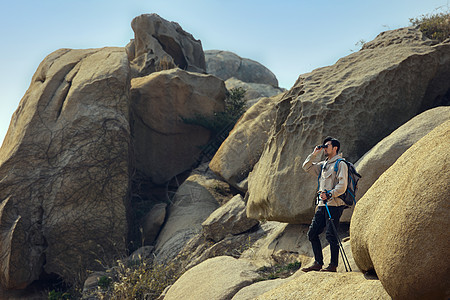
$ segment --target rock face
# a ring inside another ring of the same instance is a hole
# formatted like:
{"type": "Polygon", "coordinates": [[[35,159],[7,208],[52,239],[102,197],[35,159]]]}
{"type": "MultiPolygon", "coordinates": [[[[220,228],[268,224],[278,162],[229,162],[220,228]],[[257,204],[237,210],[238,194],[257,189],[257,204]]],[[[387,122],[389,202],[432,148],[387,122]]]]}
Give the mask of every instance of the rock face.
{"type": "Polygon", "coordinates": [[[254,299],[258,296],[265,293],[266,292],[274,289],[289,280],[290,279],[277,279],[273,280],[268,280],[257,282],[243,288],[233,296],[232,300],[250,300],[254,299]]]}
{"type": "Polygon", "coordinates": [[[244,82],[233,77],[225,81],[225,84],[228,90],[240,87],[246,90],[246,92],[244,96],[244,100],[251,100],[260,98],[265,97],[270,97],[275,96],[285,91],[285,89],[270,85],[266,84],[256,83],[252,83],[244,82]]]}
{"type": "Polygon", "coordinates": [[[218,77],[225,81],[233,77],[241,81],[249,83],[257,83],[270,85],[278,88],[278,81],[273,73],[268,69],[259,63],[255,61],[241,57],[231,52],[218,50],[205,50],[206,69],[207,73],[218,77]]]}
{"type": "Polygon", "coordinates": [[[188,72],[178,69],[173,69],[154,73],[144,77],[132,79],[131,90],[132,128],[137,170],[151,178],[154,183],[161,184],[167,181],[174,176],[192,167],[196,162],[202,146],[206,145],[210,137],[210,131],[200,126],[188,124],[182,120],[202,116],[212,116],[215,112],[224,110],[224,102],[226,95],[226,90],[224,82],[214,76],[188,72]]]}
{"type": "MultiPolygon", "coordinates": [[[[273,221],[264,222],[261,226],[267,234],[255,241],[251,248],[247,249],[240,257],[241,258],[251,260],[256,266],[265,266],[283,263],[284,264],[288,263],[301,262],[302,266],[309,264],[313,255],[312,248],[307,236],[308,226],[300,224],[291,224],[281,223],[273,221]]],[[[326,246],[327,242],[323,233],[320,237],[322,246],[326,246]]]]}
{"type": "Polygon", "coordinates": [[[143,234],[145,242],[143,243],[146,245],[151,245],[155,240],[165,220],[167,204],[165,203],[157,203],[144,218],[145,221],[143,227],[143,234]]]}
{"type": "MultiPolygon", "coordinates": [[[[271,133],[261,157],[249,177],[249,198],[247,206],[247,215],[252,218],[295,223],[309,223],[313,214],[314,197],[317,187],[317,178],[313,178],[302,169],[302,163],[315,146],[321,143],[326,136],[333,136],[341,140],[341,149],[347,159],[354,162],[384,137],[420,112],[448,101],[450,69],[450,43],[442,43],[430,47],[430,41],[416,40],[409,40],[409,36],[404,34],[410,32],[422,36],[418,29],[408,28],[391,33],[409,41],[384,45],[379,41],[380,46],[362,50],[339,60],[335,65],[318,69],[300,77],[292,89],[278,102],[276,120],[271,129],[271,133]]],[[[390,34],[378,36],[378,40],[382,40],[390,34]]]]}
{"type": "Polygon", "coordinates": [[[49,55],[39,66],[26,93],[11,120],[11,124],[0,152],[0,254],[0,281],[4,288],[17,289],[25,287],[40,276],[42,272],[58,274],[70,283],[83,269],[96,269],[95,259],[103,259],[108,263],[124,252],[127,229],[125,205],[128,189],[129,148],[130,138],[128,111],[130,71],[126,54],[123,48],[104,48],[102,49],[78,50],[61,49],[49,55]]]}
{"type": "Polygon", "coordinates": [[[256,220],[247,218],[245,212],[245,202],[241,195],[238,194],[225,204],[212,213],[202,224],[205,237],[217,242],[221,240],[228,234],[236,235],[245,232],[259,223],[256,220]]]}
{"type": "Polygon", "coordinates": [[[242,288],[250,284],[258,278],[258,274],[255,267],[245,260],[238,260],[234,258],[226,256],[223,256],[210,259],[196,266],[189,270],[184,274],[174,283],[165,296],[164,300],[179,299],[215,299],[220,300],[230,299],[242,288]]]}
{"type": "MultiPolygon", "coordinates": [[[[437,126],[445,121],[450,119],[450,107],[438,107],[426,111],[415,117],[400,127],[381,141],[361,158],[355,165],[356,168],[362,177],[358,183],[358,187],[357,200],[361,198],[364,194],[383,172],[387,170],[407,149],[437,126]]],[[[353,206],[352,209],[346,209],[340,219],[345,222],[349,222],[353,211],[353,206]]]]}
{"type": "Polygon", "coordinates": [[[431,131],[437,126],[450,119],[450,107],[444,106],[428,110],[415,117],[400,127],[380,142],[368,152],[357,162],[356,166],[362,177],[358,186],[358,196],[362,196],[379,177],[383,173],[409,148],[416,142],[431,131]]]}
{"type": "Polygon", "coordinates": [[[223,178],[229,183],[242,191],[246,191],[248,187],[247,184],[247,178],[254,165],[259,159],[264,147],[264,145],[268,138],[270,128],[275,119],[277,102],[281,99],[281,95],[270,98],[263,98],[245,112],[216,153],[209,165],[211,170],[223,178]]]}
{"type": "Polygon", "coordinates": [[[131,25],[135,35],[135,39],[131,41],[127,47],[128,57],[135,74],[133,77],[141,77],[156,71],[178,67],[184,70],[193,72],[204,73],[206,69],[205,58],[202,46],[201,41],[197,40],[190,34],[184,31],[179,24],[165,20],[156,14],[143,14],[133,19],[131,25]]]}
{"type": "Polygon", "coordinates": [[[450,206],[446,195],[450,195],[450,171],[448,145],[450,137],[450,120],[436,128],[412,146],[385,172],[379,178],[356,205],[350,228],[353,257],[359,268],[364,271],[374,269],[387,292],[394,299],[447,299],[450,294],[450,260],[448,255],[450,232],[442,229],[450,227],[450,206]]]}
{"type": "Polygon", "coordinates": [[[173,202],[169,207],[167,221],[158,237],[156,244],[156,254],[161,261],[165,261],[174,258],[186,244],[188,241],[202,230],[201,224],[206,220],[211,213],[219,207],[219,204],[206,186],[205,182],[208,177],[195,171],[178,189],[174,197],[173,202]]]}
{"type": "Polygon", "coordinates": [[[299,276],[253,299],[261,300],[278,299],[294,300],[301,299],[387,299],[391,299],[378,280],[368,280],[364,278],[363,274],[350,272],[345,273],[310,272],[299,276]]]}

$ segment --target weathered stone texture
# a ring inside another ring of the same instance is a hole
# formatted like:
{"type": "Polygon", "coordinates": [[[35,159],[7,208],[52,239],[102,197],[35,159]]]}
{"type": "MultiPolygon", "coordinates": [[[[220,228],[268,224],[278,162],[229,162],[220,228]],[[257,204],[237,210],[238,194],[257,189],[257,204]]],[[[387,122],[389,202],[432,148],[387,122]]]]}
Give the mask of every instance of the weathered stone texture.
{"type": "Polygon", "coordinates": [[[260,157],[264,148],[265,143],[268,138],[270,129],[275,119],[276,109],[277,102],[281,99],[281,95],[273,97],[261,99],[244,113],[214,156],[209,165],[212,171],[219,175],[232,185],[242,191],[247,191],[248,187],[247,177],[260,157]]]}
{"type": "Polygon", "coordinates": [[[212,213],[202,224],[205,237],[217,242],[223,239],[227,234],[236,235],[245,232],[259,223],[256,220],[247,218],[245,212],[245,202],[241,195],[238,194],[225,204],[212,213]]]}
{"type": "Polygon", "coordinates": [[[220,256],[208,260],[192,268],[185,273],[174,283],[165,296],[164,300],[179,299],[215,299],[220,300],[231,299],[235,293],[244,287],[250,284],[258,278],[258,274],[255,267],[245,260],[240,260],[226,256],[220,256]]]}
{"type": "Polygon", "coordinates": [[[321,143],[326,136],[334,136],[340,140],[344,157],[354,162],[383,138],[407,121],[424,110],[448,102],[450,67],[450,43],[443,43],[432,46],[426,41],[419,40],[362,50],[341,59],[334,65],[318,69],[300,77],[294,86],[278,104],[276,119],[262,155],[249,177],[249,199],[246,212],[250,218],[273,220],[295,223],[309,223],[313,214],[315,190],[317,189],[317,178],[313,178],[302,169],[302,163],[315,146],[321,143]]]}
{"type": "Polygon", "coordinates": [[[103,48],[101,49],[79,50],[62,49],[50,54],[39,66],[26,93],[12,118],[10,126],[0,153],[0,237],[0,280],[3,287],[10,288],[23,288],[38,278],[42,272],[58,274],[70,283],[85,270],[98,268],[95,258],[109,263],[118,255],[123,255],[127,230],[125,204],[128,188],[129,152],[130,135],[128,116],[130,73],[127,57],[123,48],[103,48]]]}
{"type": "Polygon", "coordinates": [[[131,25],[136,37],[127,46],[128,57],[130,61],[134,73],[133,77],[140,77],[145,76],[153,72],[177,67],[192,72],[204,73],[206,69],[205,57],[200,39],[196,40],[191,34],[183,30],[178,23],[168,21],[155,14],[143,14],[133,19],[131,25]]]}
{"type": "Polygon", "coordinates": [[[207,73],[218,77],[225,81],[233,77],[247,83],[254,83],[267,84],[278,88],[278,81],[272,72],[264,66],[257,62],[249,59],[243,58],[229,51],[215,50],[207,50],[205,53],[206,67],[207,73]]]}
{"type": "MultiPolygon", "coordinates": [[[[441,106],[426,111],[415,117],[401,126],[388,136],[378,143],[361,158],[355,165],[356,169],[362,176],[358,183],[357,200],[359,200],[384,171],[386,171],[407,149],[437,126],[450,119],[450,107],[446,106],[441,106]]],[[[350,222],[351,217],[354,207],[350,209],[346,209],[340,219],[344,222],[350,222]]]]}
{"type": "Polygon", "coordinates": [[[362,299],[391,299],[378,280],[368,280],[364,278],[363,274],[350,272],[346,273],[310,272],[299,276],[255,298],[255,300],[283,299],[287,300],[308,299],[362,299]]]}
{"type": "Polygon", "coordinates": [[[174,69],[154,73],[144,77],[131,79],[131,100],[133,143],[135,148],[136,166],[137,170],[150,178],[157,184],[163,184],[174,176],[187,170],[197,163],[202,147],[206,145],[210,138],[210,131],[201,126],[188,124],[185,120],[201,117],[207,118],[213,116],[214,112],[223,111],[226,94],[226,89],[223,81],[211,75],[205,75],[184,71],[180,69],[174,69]]]}
{"type": "Polygon", "coordinates": [[[357,204],[351,222],[350,231],[353,256],[358,267],[363,271],[374,269],[387,292],[394,299],[446,299],[450,294],[450,260],[448,254],[450,233],[447,229],[450,225],[448,196],[450,192],[450,170],[448,144],[450,137],[450,120],[434,129],[411,147],[376,181],[357,204]]]}

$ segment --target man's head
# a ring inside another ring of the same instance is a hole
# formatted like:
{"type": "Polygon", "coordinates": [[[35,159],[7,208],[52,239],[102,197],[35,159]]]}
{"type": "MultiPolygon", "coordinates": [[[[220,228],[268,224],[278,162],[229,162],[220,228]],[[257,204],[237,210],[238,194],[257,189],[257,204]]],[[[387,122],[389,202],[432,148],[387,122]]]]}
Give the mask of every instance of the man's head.
{"type": "Polygon", "coordinates": [[[326,157],[331,158],[338,154],[340,149],[340,142],[336,139],[331,137],[327,137],[324,141],[323,144],[326,145],[326,148],[324,148],[324,153],[326,157]]]}

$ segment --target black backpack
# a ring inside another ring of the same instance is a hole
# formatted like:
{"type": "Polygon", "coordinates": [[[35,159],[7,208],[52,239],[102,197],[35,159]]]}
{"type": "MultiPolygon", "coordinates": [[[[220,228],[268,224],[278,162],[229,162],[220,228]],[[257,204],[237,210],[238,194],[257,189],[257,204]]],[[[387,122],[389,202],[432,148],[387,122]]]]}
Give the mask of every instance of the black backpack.
{"type": "MultiPolygon", "coordinates": [[[[337,174],[339,163],[342,161],[347,164],[348,170],[348,182],[346,191],[338,197],[342,199],[345,203],[347,206],[351,206],[356,203],[356,196],[357,186],[358,182],[361,177],[361,176],[356,170],[354,166],[351,162],[349,162],[344,159],[337,159],[337,160],[334,166],[334,170],[337,174]]],[[[321,175],[321,171],[319,174],[318,181],[319,181],[321,175]]]]}

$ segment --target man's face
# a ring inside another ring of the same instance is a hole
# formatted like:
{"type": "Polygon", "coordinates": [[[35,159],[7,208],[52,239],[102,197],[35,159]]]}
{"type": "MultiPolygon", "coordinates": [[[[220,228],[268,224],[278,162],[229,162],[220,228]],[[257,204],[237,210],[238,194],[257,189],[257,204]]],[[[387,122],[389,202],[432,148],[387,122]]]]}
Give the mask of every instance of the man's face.
{"type": "Polygon", "coordinates": [[[325,145],[326,145],[326,148],[324,148],[324,155],[327,157],[331,157],[335,155],[331,142],[332,141],[328,141],[325,145]]]}

